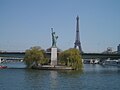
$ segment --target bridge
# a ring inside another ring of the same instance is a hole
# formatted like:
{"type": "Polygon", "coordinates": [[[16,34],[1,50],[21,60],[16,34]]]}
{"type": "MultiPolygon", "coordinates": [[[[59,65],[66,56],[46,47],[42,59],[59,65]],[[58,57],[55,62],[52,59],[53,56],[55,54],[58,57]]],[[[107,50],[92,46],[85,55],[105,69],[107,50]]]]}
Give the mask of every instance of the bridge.
{"type": "Polygon", "coordinates": [[[24,58],[25,54],[25,52],[0,52],[0,57],[7,57],[20,58],[24,58]]]}
{"type": "Polygon", "coordinates": [[[83,59],[98,59],[96,58],[103,59],[109,59],[107,58],[114,59],[120,59],[120,53],[83,53],[82,56],[83,59]]]}
{"type": "Polygon", "coordinates": [[[0,63],[3,62],[7,62],[16,61],[14,62],[19,61],[23,60],[24,56],[25,56],[25,52],[0,52],[0,63]]]}
{"type": "MultiPolygon", "coordinates": [[[[114,53],[116,54],[108,53],[110,54],[102,53],[82,53],[82,58],[85,59],[109,59],[107,58],[114,59],[120,59],[120,53],[114,53]]],[[[17,58],[24,58],[25,54],[25,52],[0,52],[0,57],[9,57],[12,58],[10,57],[17,58]]],[[[46,52],[48,56],[49,57],[51,53],[46,52]]]]}

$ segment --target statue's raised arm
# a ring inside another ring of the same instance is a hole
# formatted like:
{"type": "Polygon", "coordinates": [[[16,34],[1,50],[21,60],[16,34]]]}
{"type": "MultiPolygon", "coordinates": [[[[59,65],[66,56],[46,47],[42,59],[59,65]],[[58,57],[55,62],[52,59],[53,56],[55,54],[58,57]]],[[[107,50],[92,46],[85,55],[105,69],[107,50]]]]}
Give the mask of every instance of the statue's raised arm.
{"type": "Polygon", "coordinates": [[[53,32],[53,28],[51,28],[52,34],[52,47],[58,47],[56,45],[58,37],[57,35],[56,37],[54,30],[53,32]]]}

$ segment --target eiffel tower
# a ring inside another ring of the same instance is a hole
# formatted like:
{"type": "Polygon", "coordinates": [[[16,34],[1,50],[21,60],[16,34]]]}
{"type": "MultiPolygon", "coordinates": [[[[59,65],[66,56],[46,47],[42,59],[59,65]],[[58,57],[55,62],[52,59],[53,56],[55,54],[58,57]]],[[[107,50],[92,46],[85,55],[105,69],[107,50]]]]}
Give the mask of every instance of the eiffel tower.
{"type": "Polygon", "coordinates": [[[79,29],[79,16],[76,17],[77,22],[76,27],[76,37],[74,45],[74,48],[77,48],[78,45],[78,50],[79,48],[80,52],[83,52],[81,46],[80,40],[79,29]]]}

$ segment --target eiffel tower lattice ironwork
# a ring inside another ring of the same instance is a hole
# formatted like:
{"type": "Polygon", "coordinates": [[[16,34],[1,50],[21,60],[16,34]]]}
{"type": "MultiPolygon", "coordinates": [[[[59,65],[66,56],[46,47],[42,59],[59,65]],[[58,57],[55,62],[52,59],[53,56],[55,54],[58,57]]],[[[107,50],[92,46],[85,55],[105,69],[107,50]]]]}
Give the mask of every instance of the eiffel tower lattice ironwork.
{"type": "Polygon", "coordinates": [[[79,16],[77,16],[76,21],[77,19],[76,30],[76,37],[74,45],[74,48],[77,48],[78,45],[78,49],[80,50],[81,53],[82,51],[80,39],[79,30],[79,16]]]}

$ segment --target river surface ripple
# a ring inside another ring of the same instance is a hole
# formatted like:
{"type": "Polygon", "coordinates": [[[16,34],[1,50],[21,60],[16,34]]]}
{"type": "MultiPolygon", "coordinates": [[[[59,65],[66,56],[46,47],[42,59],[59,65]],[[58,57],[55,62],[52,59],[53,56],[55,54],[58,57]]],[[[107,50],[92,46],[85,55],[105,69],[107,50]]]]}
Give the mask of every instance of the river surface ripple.
{"type": "MultiPolygon", "coordinates": [[[[97,65],[85,64],[84,67],[83,71],[61,71],[43,70],[39,70],[21,69],[1,69],[0,72],[0,90],[120,90],[120,67],[105,66],[97,65]]],[[[14,63],[13,67],[21,67],[22,65],[15,63],[14,63]]],[[[10,67],[10,63],[8,66],[10,67]]],[[[12,68],[12,63],[11,66],[12,68]]]]}

